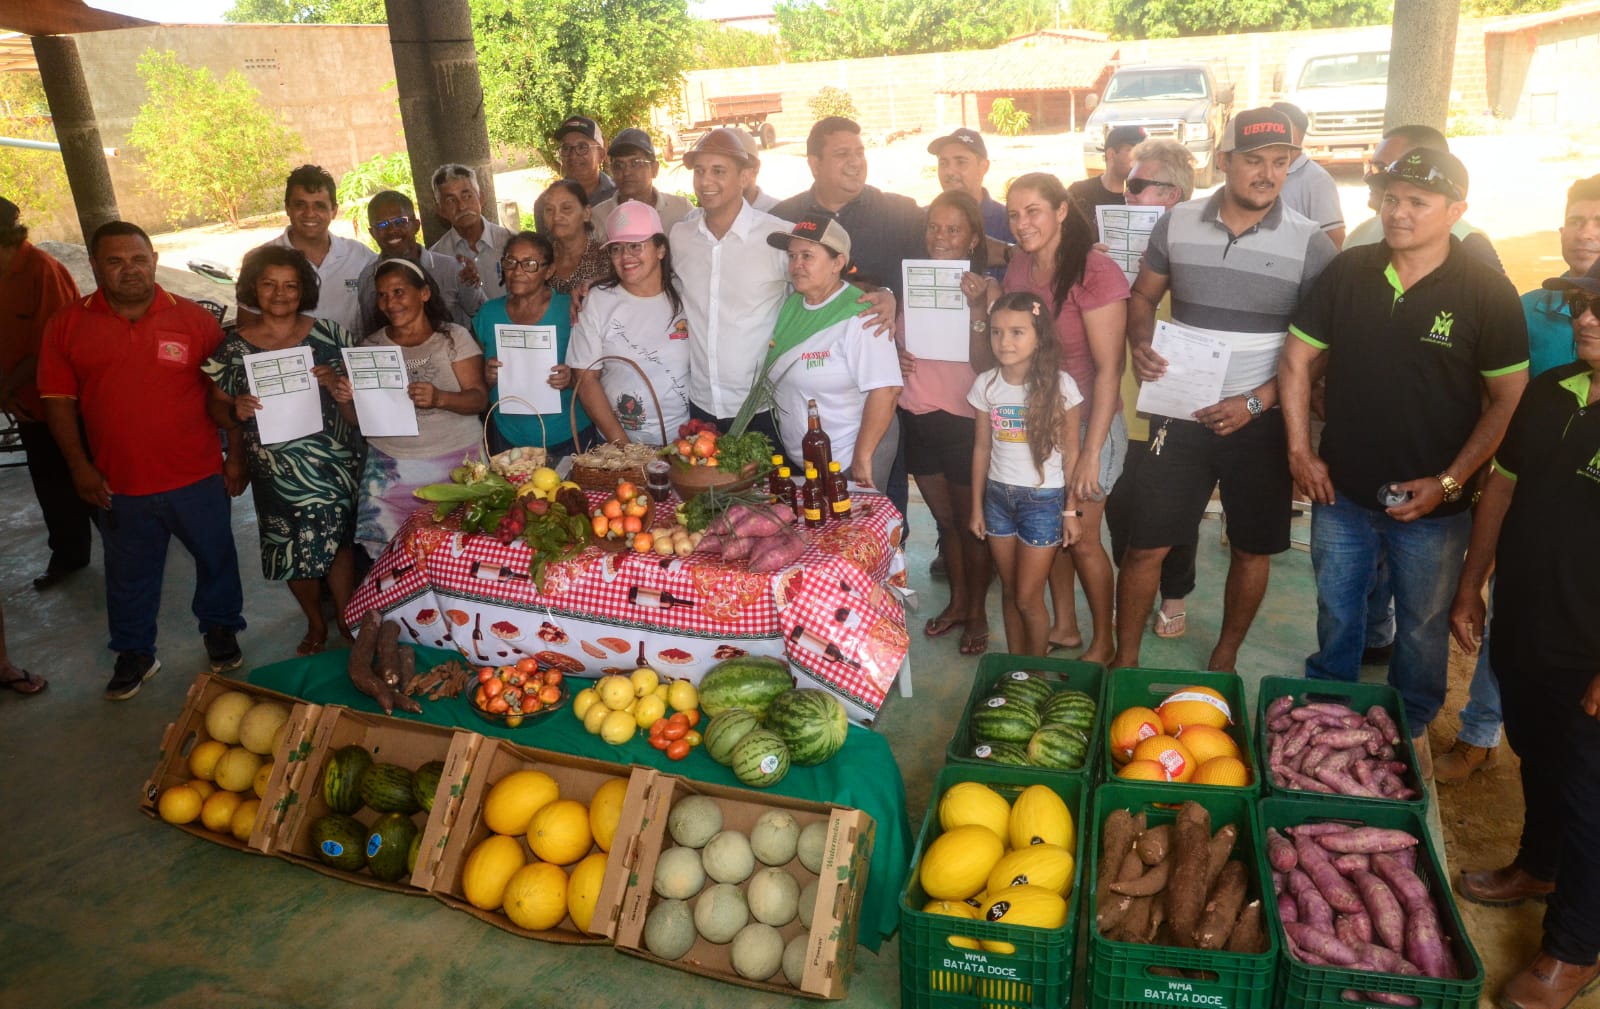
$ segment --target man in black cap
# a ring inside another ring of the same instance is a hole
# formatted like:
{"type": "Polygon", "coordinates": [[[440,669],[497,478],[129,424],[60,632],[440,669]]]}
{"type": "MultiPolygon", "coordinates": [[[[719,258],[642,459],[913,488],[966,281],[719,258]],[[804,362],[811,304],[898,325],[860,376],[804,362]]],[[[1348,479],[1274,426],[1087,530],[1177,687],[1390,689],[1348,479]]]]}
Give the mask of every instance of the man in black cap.
{"type": "Polygon", "coordinates": [[[1324,167],[1310,159],[1303,149],[1303,141],[1309,126],[1309,117],[1296,104],[1280,100],[1271,106],[1289,119],[1295,144],[1302,145],[1302,150],[1290,165],[1280,196],[1285,204],[1317,222],[1337,248],[1343,246],[1346,229],[1336,183],[1324,167]]]}
{"type": "Polygon", "coordinates": [[[1306,677],[1355,681],[1359,675],[1366,628],[1367,597],[1381,559],[1387,562],[1396,606],[1396,636],[1388,680],[1401,693],[1423,778],[1432,777],[1427,729],[1446,697],[1450,608],[1472,520],[1465,486],[1491,458],[1527,381],[1528,349],[1522,306],[1510,281],[1463,250],[1450,231],[1466,210],[1467,170],[1453,155],[1433,148],[1416,148],[1368,181],[1379,192],[1385,242],[1344,251],[1324,272],[1295,314],[1278,368],[1291,472],[1313,503],[1311,550],[1317,589],[1319,650],[1306,661],[1306,677]],[[1325,425],[1318,457],[1310,444],[1310,395],[1313,376],[1326,369],[1325,425]]]}
{"type": "Polygon", "coordinates": [[[588,195],[591,207],[614,196],[617,190],[616,183],[601,168],[606,151],[604,138],[596,122],[588,117],[575,114],[565,119],[551,135],[551,140],[559,145],[558,152],[562,177],[576,182],[583,186],[588,195]]]}
{"type": "MultiPolygon", "coordinates": [[[[937,138],[928,145],[928,153],[937,157],[937,175],[942,190],[964,192],[978,202],[982,215],[985,233],[992,239],[1007,245],[1015,243],[1004,204],[992,198],[983,183],[990,165],[985,142],[978,131],[962,127],[943,137],[937,138]]],[[[989,259],[990,263],[1004,263],[992,247],[989,259]]]]}
{"type": "Polygon", "coordinates": [[[1077,181],[1067,187],[1067,192],[1073,203],[1083,214],[1098,235],[1095,207],[1102,205],[1122,206],[1125,202],[1124,195],[1125,183],[1134,163],[1133,149],[1149,136],[1144,128],[1136,125],[1119,125],[1111,128],[1107,133],[1105,145],[1105,168],[1102,174],[1077,181]]]}
{"type": "Polygon", "coordinates": [[[607,237],[604,223],[616,206],[631,200],[649,205],[657,211],[665,233],[669,233],[673,225],[687,216],[694,206],[682,195],[657,191],[654,181],[659,171],[659,164],[653,142],[645,129],[629,128],[619,132],[607,150],[616,182],[616,195],[592,206],[591,221],[594,226],[594,239],[604,245],[607,237]]]}
{"type": "Polygon", "coordinates": [[[1600,510],[1600,412],[1592,409],[1600,392],[1600,271],[1592,266],[1586,274],[1545,280],[1544,288],[1559,293],[1569,311],[1577,360],[1554,368],[1531,380],[1512,417],[1473,512],[1471,538],[1450,615],[1451,630],[1465,651],[1487,648],[1500,680],[1505,729],[1520,758],[1525,812],[1518,853],[1509,866],[1461,873],[1457,887],[1465,899],[1499,908],[1545,898],[1542,946],[1531,962],[1502,988],[1498,1005],[1512,1009],[1558,1009],[1573,1004],[1600,979],[1600,860],[1594,856],[1600,837],[1600,596],[1593,591],[1594,572],[1600,563],[1600,542],[1590,531],[1600,510]],[[1486,640],[1483,589],[1491,567],[1497,572],[1491,585],[1493,634],[1486,640]]]}

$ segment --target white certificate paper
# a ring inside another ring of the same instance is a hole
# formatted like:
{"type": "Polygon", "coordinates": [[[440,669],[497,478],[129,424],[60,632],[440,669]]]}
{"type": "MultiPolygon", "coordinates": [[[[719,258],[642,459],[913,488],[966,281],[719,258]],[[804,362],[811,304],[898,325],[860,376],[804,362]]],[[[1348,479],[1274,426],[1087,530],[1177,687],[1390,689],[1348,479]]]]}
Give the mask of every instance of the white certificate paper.
{"type": "Polygon", "coordinates": [[[1167,371],[1159,380],[1142,384],[1137,402],[1139,412],[1188,419],[1197,411],[1218,403],[1231,354],[1231,347],[1219,337],[1166,321],[1157,321],[1151,348],[1168,361],[1167,371]]]}
{"type": "Polygon", "coordinates": [[[902,275],[905,300],[906,350],[918,358],[965,363],[969,361],[971,318],[968,303],[961,289],[961,278],[970,268],[970,262],[963,260],[907,260],[902,261],[902,275]]]}
{"type": "Polygon", "coordinates": [[[276,444],[307,436],[323,429],[323,420],[320,390],[312,374],[313,360],[311,350],[302,346],[283,350],[248,354],[242,358],[250,394],[261,400],[261,406],[255,415],[260,439],[263,444],[276,444]]]}
{"type": "Polygon", "coordinates": [[[520,326],[499,324],[495,326],[497,356],[501,363],[497,381],[497,390],[501,403],[500,412],[515,415],[554,414],[562,411],[560,391],[549,386],[550,370],[560,363],[556,326],[520,326]],[[532,405],[532,409],[517,402],[509,401],[509,397],[519,397],[532,405]]]}
{"type": "Polygon", "coordinates": [[[354,392],[354,402],[361,432],[368,436],[414,436],[418,434],[416,410],[408,395],[408,374],[402,351],[394,347],[342,348],[346,371],[354,392]]]}
{"type": "Polygon", "coordinates": [[[1101,243],[1107,246],[1107,254],[1122,268],[1130,284],[1136,279],[1150,232],[1164,211],[1162,207],[1103,205],[1095,207],[1101,243]]]}

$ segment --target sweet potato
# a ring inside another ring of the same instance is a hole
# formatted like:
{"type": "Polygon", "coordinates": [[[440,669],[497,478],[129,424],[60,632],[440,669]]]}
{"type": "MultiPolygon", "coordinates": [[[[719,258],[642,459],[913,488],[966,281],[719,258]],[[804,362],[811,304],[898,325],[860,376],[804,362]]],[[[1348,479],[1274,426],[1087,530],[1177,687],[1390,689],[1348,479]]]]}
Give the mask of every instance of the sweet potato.
{"type": "Polygon", "coordinates": [[[734,534],[740,536],[760,537],[773,536],[789,531],[789,526],[782,522],[770,506],[763,507],[736,505],[729,510],[734,534]]]}
{"type": "Polygon", "coordinates": [[[1291,730],[1296,724],[1293,719],[1285,715],[1270,720],[1266,723],[1269,733],[1276,735],[1281,735],[1291,730]]]}
{"type": "Polygon", "coordinates": [[[1280,920],[1286,922],[1299,921],[1298,906],[1293,896],[1286,892],[1280,891],[1276,898],[1276,905],[1280,920]]]}
{"type": "Polygon", "coordinates": [[[1355,852],[1372,854],[1396,851],[1415,846],[1418,840],[1407,831],[1373,827],[1362,827],[1350,831],[1321,837],[1317,842],[1328,851],[1338,853],[1350,853],[1355,852]]]}
{"type": "Polygon", "coordinates": [[[1308,746],[1312,733],[1312,727],[1310,723],[1302,721],[1288,733],[1284,743],[1283,756],[1286,760],[1294,757],[1308,746]]]}
{"type": "Polygon", "coordinates": [[[1415,871],[1404,866],[1389,854],[1377,854],[1372,857],[1372,869],[1374,874],[1387,884],[1406,912],[1413,915],[1426,911],[1433,912],[1433,906],[1427,888],[1415,871]]]}
{"type": "Polygon", "coordinates": [[[1355,923],[1356,915],[1340,915],[1336,917],[1334,924],[1334,933],[1336,937],[1354,949],[1357,943],[1365,941],[1361,935],[1355,923]]]}
{"type": "Polygon", "coordinates": [[[1333,821],[1326,821],[1306,824],[1287,828],[1284,832],[1296,838],[1303,837],[1317,837],[1329,834],[1344,832],[1354,829],[1350,824],[1333,821]]]}
{"type": "Polygon", "coordinates": [[[1347,853],[1338,856],[1332,860],[1336,869],[1343,875],[1350,877],[1357,871],[1370,871],[1370,856],[1359,853],[1347,853]]]}
{"type": "Polygon", "coordinates": [[[1390,857],[1401,866],[1409,870],[1415,870],[1417,859],[1417,853],[1415,847],[1392,853],[1390,857]]]}
{"type": "Polygon", "coordinates": [[[1335,917],[1333,911],[1326,900],[1313,884],[1296,896],[1298,912],[1297,920],[1306,924],[1331,930],[1333,926],[1335,917]]]}
{"type": "Polygon", "coordinates": [[[1369,738],[1369,730],[1365,728],[1352,728],[1324,732],[1316,739],[1319,744],[1327,746],[1331,749],[1338,750],[1354,747],[1364,747],[1369,738]]]}
{"type": "Polygon", "coordinates": [[[1267,828],[1266,833],[1267,850],[1269,862],[1273,869],[1284,872],[1294,869],[1298,863],[1293,844],[1278,831],[1274,828],[1267,828]]]}
{"type": "Polygon", "coordinates": [[[1333,750],[1323,761],[1318,769],[1348,773],[1351,765],[1359,756],[1364,758],[1364,754],[1358,746],[1333,750]]]}
{"type": "Polygon", "coordinates": [[[1314,778],[1308,777],[1290,768],[1282,768],[1278,771],[1288,783],[1288,787],[1300,790],[1317,792],[1327,794],[1335,794],[1334,789],[1314,778]]]}
{"type": "Polygon", "coordinates": [[[1394,950],[1368,942],[1360,944],[1352,944],[1352,948],[1362,960],[1371,963],[1376,970],[1416,977],[1422,973],[1417,967],[1394,950]]]}
{"type": "Polygon", "coordinates": [[[1364,908],[1356,889],[1333,867],[1328,851],[1322,846],[1334,835],[1315,838],[1296,835],[1295,846],[1300,868],[1308,875],[1330,907],[1337,911],[1351,914],[1364,908]]]}
{"type": "Polygon", "coordinates": [[[1204,807],[1192,801],[1182,803],[1174,825],[1171,876],[1165,894],[1165,917],[1178,945],[1190,946],[1206,900],[1206,871],[1211,835],[1210,814],[1204,807]]]}
{"type": "Polygon", "coordinates": [[[1155,866],[1166,859],[1171,844],[1171,824],[1162,824],[1144,831],[1135,844],[1140,856],[1146,865],[1155,866]]]}
{"type": "Polygon", "coordinates": [[[1393,746],[1399,746],[1403,740],[1397,725],[1386,709],[1379,705],[1373,705],[1365,711],[1366,720],[1381,734],[1383,741],[1393,746]]]}
{"type": "Polygon", "coordinates": [[[1329,963],[1344,966],[1354,965],[1360,959],[1355,952],[1331,932],[1300,923],[1285,923],[1284,930],[1295,947],[1308,953],[1322,958],[1329,963]]]}
{"type": "Polygon", "coordinates": [[[1302,774],[1313,776],[1332,751],[1330,748],[1317,741],[1308,749],[1299,764],[1299,769],[1302,774]]]}
{"type": "Polygon", "coordinates": [[[1222,870],[1232,853],[1237,840],[1238,830],[1234,824],[1227,824],[1217,830],[1207,845],[1207,859],[1205,873],[1205,893],[1209,896],[1216,883],[1222,870]]]}
{"type": "Polygon", "coordinates": [[[1221,870],[1215,887],[1204,907],[1200,923],[1194,936],[1194,946],[1204,950],[1220,950],[1226,944],[1238,919],[1246,898],[1247,876],[1243,863],[1237,860],[1229,860],[1221,870]]]}
{"type": "Polygon", "coordinates": [[[1337,794],[1370,798],[1382,798],[1381,793],[1377,790],[1362,785],[1345,771],[1325,764],[1313,772],[1316,779],[1326,785],[1337,794]]]}
{"type": "Polygon", "coordinates": [[[1343,916],[1353,934],[1362,942],[1370,943],[1374,937],[1372,920],[1368,913],[1363,911],[1355,914],[1343,916]]]}
{"type": "Polygon", "coordinates": [[[1424,912],[1413,911],[1406,924],[1405,941],[1405,956],[1427,976],[1439,978],[1453,977],[1457,972],[1445,948],[1445,942],[1436,913],[1430,905],[1424,912]]]}
{"type": "Polygon", "coordinates": [[[1247,903],[1241,911],[1224,948],[1227,952],[1240,953],[1261,953],[1266,945],[1265,937],[1262,926],[1262,903],[1258,900],[1247,903]]]}
{"type": "Polygon", "coordinates": [[[787,532],[777,536],[768,537],[760,541],[761,546],[752,553],[750,560],[750,570],[755,573],[769,573],[778,571],[798,561],[805,552],[806,542],[799,536],[787,532]]]}
{"type": "Polygon", "coordinates": [[[757,546],[765,541],[750,537],[729,535],[724,537],[722,548],[722,557],[726,560],[746,560],[750,558],[757,546]]]}
{"type": "Polygon", "coordinates": [[[1352,990],[1344,993],[1346,998],[1357,1001],[1364,1000],[1381,1004],[1408,1007],[1417,1007],[1421,1005],[1420,998],[1413,996],[1390,992],[1368,991],[1357,992],[1352,990]]]}
{"type": "MultiPolygon", "coordinates": [[[[1170,863],[1162,860],[1151,867],[1141,875],[1133,880],[1113,882],[1110,887],[1111,892],[1125,896],[1144,897],[1152,896],[1160,892],[1167,886],[1170,870],[1170,863]]],[[[1141,864],[1148,864],[1144,860],[1140,855],[1141,864]]]]}
{"type": "Polygon", "coordinates": [[[1406,914],[1394,893],[1384,881],[1372,873],[1364,870],[1353,873],[1352,877],[1372,922],[1373,931],[1382,945],[1397,952],[1403,948],[1406,920],[1406,914]]]}
{"type": "Polygon", "coordinates": [[[1275,699],[1269,706],[1263,717],[1267,722],[1287,716],[1294,707],[1294,700],[1292,696],[1285,695],[1275,699]]]}

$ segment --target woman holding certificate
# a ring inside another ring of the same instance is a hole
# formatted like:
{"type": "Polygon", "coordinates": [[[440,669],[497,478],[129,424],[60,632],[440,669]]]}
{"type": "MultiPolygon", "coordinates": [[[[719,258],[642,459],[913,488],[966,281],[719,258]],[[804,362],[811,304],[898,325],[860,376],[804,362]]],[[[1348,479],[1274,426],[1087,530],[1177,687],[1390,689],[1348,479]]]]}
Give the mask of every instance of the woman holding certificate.
{"type": "Polygon", "coordinates": [[[355,586],[352,546],[360,439],[352,423],[340,413],[327,389],[336,381],[342,348],[354,345],[354,336],[336,323],[302,314],[317,308],[319,278],[301,251],[267,244],[245,255],[237,286],[237,302],[258,314],[253,322],[229,330],[217,351],[202,367],[209,379],[212,414],[220,424],[241,429],[244,454],[226,461],[229,468],[247,466],[258,523],[263,577],[287,582],[307,621],[307,630],[296,651],[299,656],[314,654],[324,649],[329,632],[322,614],[322,579],[326,579],[337,612],[342,612],[355,586]],[[289,438],[292,429],[310,432],[289,438]]]}
{"type": "Polygon", "coordinates": [[[939,529],[939,554],[945,561],[950,590],[949,605],[925,623],[924,635],[937,638],[962,627],[959,650],[962,655],[981,655],[988,648],[987,591],[993,573],[988,548],[970,532],[972,461],[975,448],[974,408],[966,401],[978,373],[994,366],[987,325],[989,302],[999,294],[998,285],[986,278],[987,246],[980,207],[969,194],[948,190],[934,199],[928,209],[925,237],[928,257],[938,260],[967,260],[970,267],[961,279],[971,316],[967,361],[920,359],[904,348],[899,356],[905,384],[899,401],[899,419],[904,432],[906,465],[939,529]]]}
{"type": "MultiPolygon", "coordinates": [[[[448,481],[450,472],[479,441],[481,430],[478,416],[487,406],[481,350],[468,331],[453,323],[435,282],[418,266],[404,258],[382,260],[374,276],[378,304],[361,347],[399,348],[407,375],[406,393],[414,411],[417,435],[367,436],[368,453],[360,481],[356,537],[373,555],[384,547],[419,505],[412,491],[423,485],[448,481]]],[[[345,375],[329,388],[347,420],[357,420],[351,379],[345,375]]]]}
{"type": "Polygon", "coordinates": [[[496,453],[514,447],[547,447],[550,460],[582,450],[579,444],[591,425],[581,406],[577,412],[577,430],[573,429],[569,413],[573,394],[572,370],[565,364],[572,327],[571,301],[567,294],[553,291],[549,283],[557,253],[549,239],[534,232],[521,232],[508,239],[500,261],[508,296],[485,303],[474,318],[474,333],[486,356],[485,371],[491,403],[500,404],[502,397],[516,396],[530,404],[535,412],[520,403],[506,402],[493,412],[492,447],[496,453]]]}
{"type": "Polygon", "coordinates": [[[1080,448],[1073,472],[1067,475],[1068,497],[1081,512],[1082,537],[1056,559],[1050,578],[1055,615],[1050,630],[1050,650],[1078,647],[1083,642],[1076,618],[1072,586],[1074,573],[1081,579],[1093,622],[1092,638],[1082,660],[1106,663],[1115,655],[1114,606],[1115,577],[1099,531],[1107,495],[1119,476],[1126,457],[1127,437],[1120,396],[1127,300],[1131,292],[1125,275],[1112,259],[1092,249],[1094,238],[1090,223],[1074,207],[1058,177],[1045,173],[1027,173],[1014,181],[1007,192],[1007,213],[1018,244],[1001,285],[1006,292],[1028,292],[1040,298],[1053,315],[1063,368],[1085,396],[1085,409],[1080,411],[1080,448]]]}

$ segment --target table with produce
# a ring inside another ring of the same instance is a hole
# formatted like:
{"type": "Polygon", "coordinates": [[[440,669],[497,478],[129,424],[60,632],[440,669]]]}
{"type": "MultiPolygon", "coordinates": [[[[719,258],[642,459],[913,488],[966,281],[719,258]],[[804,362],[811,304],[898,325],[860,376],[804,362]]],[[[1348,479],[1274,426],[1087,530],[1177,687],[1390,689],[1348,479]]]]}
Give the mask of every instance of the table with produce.
{"type": "Polygon", "coordinates": [[[856,489],[846,509],[814,524],[785,502],[774,502],[773,481],[755,465],[743,467],[752,477],[733,486],[649,491],[638,479],[637,460],[619,459],[618,478],[607,482],[600,467],[616,453],[574,457],[588,476],[581,486],[544,466],[508,479],[488,463],[463,463],[448,482],[419,489],[419,508],[387,547],[353,597],[345,615],[354,626],[371,610],[398,624],[406,644],[455,650],[473,664],[505,665],[530,657],[566,673],[593,676],[648,665],[695,683],[722,661],[750,656],[785,657],[805,682],[834,692],[856,721],[871,722],[909,653],[904,611],[890,585],[903,582],[903,559],[898,550],[900,516],[883,495],[856,489]]]}

